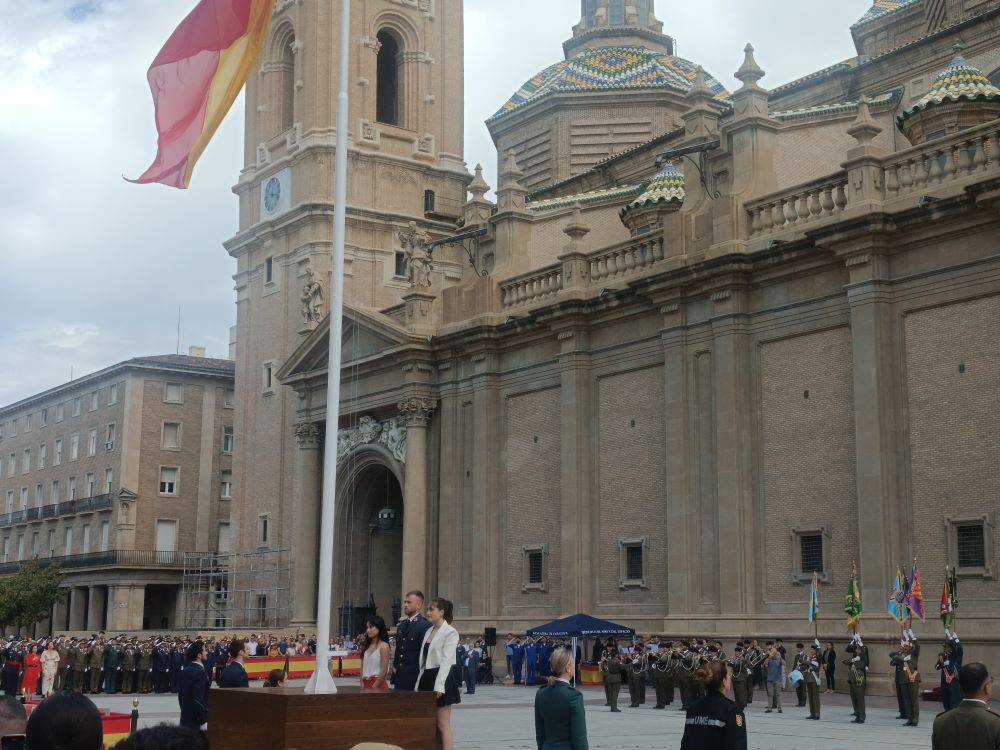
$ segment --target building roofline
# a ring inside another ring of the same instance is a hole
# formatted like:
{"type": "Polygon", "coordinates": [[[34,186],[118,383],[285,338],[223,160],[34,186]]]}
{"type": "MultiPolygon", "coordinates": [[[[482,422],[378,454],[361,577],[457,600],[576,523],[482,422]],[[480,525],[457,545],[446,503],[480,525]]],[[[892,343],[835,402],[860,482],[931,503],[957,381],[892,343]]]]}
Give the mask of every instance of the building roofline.
{"type": "Polygon", "coordinates": [[[235,377],[235,363],[230,360],[205,357],[189,357],[185,355],[154,355],[134,358],[115,364],[0,407],[0,416],[6,415],[36,403],[50,400],[62,393],[69,393],[87,384],[96,382],[118,373],[124,374],[130,371],[167,372],[231,380],[235,377]],[[187,360],[201,360],[216,364],[202,367],[187,360]],[[171,363],[170,358],[179,357],[184,360],[171,363]]]}

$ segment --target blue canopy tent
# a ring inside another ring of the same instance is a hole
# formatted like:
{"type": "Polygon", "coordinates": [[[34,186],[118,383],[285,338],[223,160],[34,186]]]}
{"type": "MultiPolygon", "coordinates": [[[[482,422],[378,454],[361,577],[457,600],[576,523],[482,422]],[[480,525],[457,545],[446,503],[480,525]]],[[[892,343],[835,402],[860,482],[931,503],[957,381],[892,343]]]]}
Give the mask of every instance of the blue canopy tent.
{"type": "Polygon", "coordinates": [[[583,654],[587,653],[587,642],[590,636],[609,636],[635,638],[635,629],[581,613],[577,613],[527,630],[527,637],[570,637],[572,641],[572,651],[575,658],[577,647],[577,639],[582,637],[584,641],[583,654]]]}

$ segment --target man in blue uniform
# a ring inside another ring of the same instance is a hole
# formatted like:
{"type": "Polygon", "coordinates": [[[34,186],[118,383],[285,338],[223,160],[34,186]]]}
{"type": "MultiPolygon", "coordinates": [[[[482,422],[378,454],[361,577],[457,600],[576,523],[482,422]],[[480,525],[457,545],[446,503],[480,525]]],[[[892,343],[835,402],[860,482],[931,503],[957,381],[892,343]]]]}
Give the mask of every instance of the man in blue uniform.
{"type": "Polygon", "coordinates": [[[540,650],[533,638],[528,637],[524,648],[525,654],[525,662],[526,666],[525,673],[525,683],[528,685],[535,685],[537,681],[536,678],[536,669],[539,665],[540,650]]]}
{"type": "Polygon", "coordinates": [[[420,651],[425,633],[430,627],[430,623],[422,613],[424,597],[421,591],[410,591],[405,595],[402,605],[403,617],[397,625],[395,640],[395,650],[393,662],[393,686],[395,690],[414,691],[419,674],[421,657],[420,651]]]}
{"type": "Polygon", "coordinates": [[[518,636],[514,641],[512,648],[511,662],[513,675],[513,682],[516,686],[522,684],[522,678],[525,654],[525,650],[518,636]]]}
{"type": "Polygon", "coordinates": [[[248,676],[244,667],[244,660],[247,655],[246,643],[240,639],[234,639],[229,646],[228,655],[232,657],[232,662],[221,671],[218,681],[219,688],[249,688],[248,676]]]}
{"type": "Polygon", "coordinates": [[[544,679],[550,676],[550,659],[553,649],[553,645],[548,637],[544,637],[538,645],[537,650],[538,673],[544,679]]]}

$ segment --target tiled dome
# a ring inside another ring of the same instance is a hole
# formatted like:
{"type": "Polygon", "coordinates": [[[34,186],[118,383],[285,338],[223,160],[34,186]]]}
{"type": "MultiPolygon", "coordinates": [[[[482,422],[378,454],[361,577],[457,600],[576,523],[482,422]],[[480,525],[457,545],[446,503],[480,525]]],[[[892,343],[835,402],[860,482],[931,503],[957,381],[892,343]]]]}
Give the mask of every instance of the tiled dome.
{"type": "Polygon", "coordinates": [[[621,209],[620,215],[623,217],[636,210],[657,204],[675,202],[678,206],[684,202],[685,192],[684,177],[682,172],[678,170],[674,164],[668,162],[647,184],[644,191],[636,198],[621,209]]]}
{"type": "Polygon", "coordinates": [[[956,50],[956,54],[949,66],[939,74],[928,93],[897,116],[897,123],[901,125],[910,117],[916,113],[941,104],[963,100],[970,101],[1000,101],[1000,89],[993,85],[980,70],[966,61],[960,50],[956,50]]]}
{"type": "Polygon", "coordinates": [[[914,4],[917,0],[874,0],[873,4],[869,10],[851,27],[854,28],[866,24],[896,11],[901,8],[914,4]]]}
{"type": "MultiPolygon", "coordinates": [[[[694,83],[697,66],[689,61],[638,46],[613,46],[588,49],[566,60],[556,63],[527,81],[489,121],[496,120],[525,105],[554,93],[584,91],[669,89],[686,94],[694,83]]],[[[719,100],[727,100],[730,94],[716,79],[706,74],[706,83],[719,100]]]]}

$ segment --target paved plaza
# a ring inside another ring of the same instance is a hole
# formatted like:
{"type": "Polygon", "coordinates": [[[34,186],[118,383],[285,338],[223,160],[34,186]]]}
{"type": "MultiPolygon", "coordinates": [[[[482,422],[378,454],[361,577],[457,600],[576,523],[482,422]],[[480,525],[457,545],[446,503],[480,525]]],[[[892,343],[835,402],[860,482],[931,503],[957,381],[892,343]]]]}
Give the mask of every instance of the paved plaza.
{"type": "MultiPolygon", "coordinates": [[[[807,709],[795,707],[795,692],[783,694],[784,713],[764,714],[764,693],[757,690],[754,703],[746,711],[750,750],[845,750],[862,746],[891,750],[898,748],[930,748],[933,718],[940,708],[940,704],[922,703],[920,725],[916,728],[903,727],[896,719],[895,700],[888,697],[869,697],[867,722],[863,726],[850,723],[850,701],[846,695],[822,695],[822,719],[818,722],[806,721],[807,709]]],[[[535,748],[533,714],[534,689],[525,687],[494,686],[478,688],[474,696],[463,695],[463,701],[453,712],[456,746],[462,750],[491,750],[535,748]]],[[[664,710],[653,710],[651,701],[638,709],[628,709],[627,692],[623,690],[622,713],[612,715],[604,705],[603,690],[588,686],[584,691],[590,747],[596,750],[679,749],[683,728],[683,713],[674,705],[664,710]]],[[[140,696],[140,727],[165,722],[177,722],[179,714],[175,695],[140,696]]],[[[131,696],[99,697],[97,705],[126,713],[131,710],[131,696]]],[[[340,685],[356,685],[356,680],[337,680],[340,685]]],[[[305,680],[293,680],[291,685],[303,685],[305,680]]]]}

